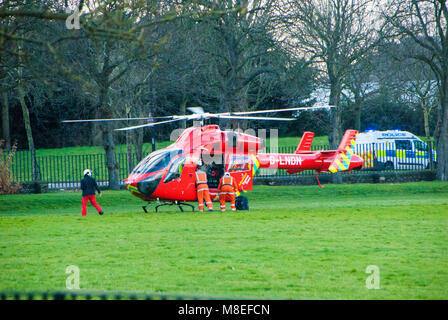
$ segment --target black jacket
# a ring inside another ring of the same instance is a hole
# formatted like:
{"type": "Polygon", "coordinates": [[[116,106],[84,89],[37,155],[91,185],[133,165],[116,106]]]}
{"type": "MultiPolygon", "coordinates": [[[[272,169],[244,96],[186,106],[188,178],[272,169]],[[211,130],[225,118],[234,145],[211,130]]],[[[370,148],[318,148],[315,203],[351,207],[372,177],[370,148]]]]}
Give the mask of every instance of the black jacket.
{"type": "Polygon", "coordinates": [[[95,195],[95,189],[99,192],[97,193],[101,193],[101,192],[95,180],[91,177],[87,175],[81,180],[81,182],[82,196],[95,195]]]}

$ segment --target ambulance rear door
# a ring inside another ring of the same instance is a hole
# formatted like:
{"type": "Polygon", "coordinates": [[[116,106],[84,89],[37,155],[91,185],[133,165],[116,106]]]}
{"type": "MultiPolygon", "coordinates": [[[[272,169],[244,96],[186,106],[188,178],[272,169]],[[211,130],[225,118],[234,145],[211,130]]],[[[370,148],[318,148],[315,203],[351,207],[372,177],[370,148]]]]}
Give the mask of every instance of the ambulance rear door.
{"type": "Polygon", "coordinates": [[[407,170],[414,169],[416,164],[415,157],[415,153],[413,149],[413,142],[409,139],[395,139],[396,158],[394,164],[394,169],[405,169],[407,170]]]}
{"type": "MultiPolygon", "coordinates": [[[[416,161],[416,168],[420,169],[424,169],[429,167],[430,157],[429,159],[428,150],[428,145],[419,139],[417,139],[413,141],[415,155],[416,161]]],[[[433,159],[435,158],[433,153],[433,159]]]]}

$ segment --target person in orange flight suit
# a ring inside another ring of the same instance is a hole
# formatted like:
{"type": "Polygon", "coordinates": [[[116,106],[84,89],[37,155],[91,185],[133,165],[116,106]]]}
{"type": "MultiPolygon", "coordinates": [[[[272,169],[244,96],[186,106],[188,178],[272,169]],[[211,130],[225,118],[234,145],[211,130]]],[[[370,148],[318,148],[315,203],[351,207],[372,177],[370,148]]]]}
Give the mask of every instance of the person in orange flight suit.
{"type": "Polygon", "coordinates": [[[204,199],[205,201],[209,211],[213,211],[213,205],[210,198],[209,190],[207,182],[207,176],[202,166],[199,166],[196,172],[196,183],[198,202],[199,211],[202,212],[204,211],[204,199]]]}
{"type": "Polygon", "coordinates": [[[231,209],[232,211],[236,211],[236,207],[235,203],[236,197],[236,192],[239,189],[234,178],[231,176],[229,172],[226,172],[222,178],[221,179],[218,187],[219,193],[220,206],[221,212],[224,212],[226,208],[225,204],[226,200],[230,199],[231,205],[231,209]]]}

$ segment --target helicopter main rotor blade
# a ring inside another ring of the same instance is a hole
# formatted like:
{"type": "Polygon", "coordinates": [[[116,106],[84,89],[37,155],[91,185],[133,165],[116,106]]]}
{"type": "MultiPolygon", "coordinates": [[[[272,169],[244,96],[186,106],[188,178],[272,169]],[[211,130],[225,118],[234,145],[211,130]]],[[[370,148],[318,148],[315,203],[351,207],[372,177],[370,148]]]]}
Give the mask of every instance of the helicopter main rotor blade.
{"type": "Polygon", "coordinates": [[[191,107],[187,108],[187,109],[194,114],[204,114],[204,111],[202,107],[191,107]]]}
{"type": "Polygon", "coordinates": [[[202,107],[191,107],[187,109],[194,114],[188,115],[179,115],[155,117],[149,118],[145,117],[123,118],[101,119],[71,120],[65,120],[61,122],[66,123],[98,122],[127,121],[145,120],[149,121],[153,119],[167,119],[166,121],[154,122],[128,127],[120,128],[114,130],[121,131],[131,130],[135,129],[154,126],[184,120],[201,120],[213,118],[250,120],[261,120],[284,121],[292,121],[296,119],[292,118],[284,118],[262,117],[252,117],[247,115],[266,113],[271,113],[292,111],[329,109],[336,106],[326,105],[324,106],[288,108],[264,110],[260,110],[244,112],[231,112],[213,114],[211,113],[205,113],[202,107]]]}
{"type": "MultiPolygon", "coordinates": [[[[144,120],[148,120],[148,117],[136,117],[132,118],[121,118],[101,119],[95,119],[75,120],[63,120],[62,123],[73,123],[92,122],[106,122],[121,121],[132,120],[130,121],[144,120]]],[[[171,119],[174,117],[172,116],[165,116],[161,117],[153,117],[153,119],[171,119]]]]}
{"type": "Polygon", "coordinates": [[[260,110],[244,112],[243,112],[221,113],[224,115],[247,115],[251,114],[268,113],[283,112],[292,111],[296,111],[305,110],[303,111],[309,110],[313,110],[328,109],[336,107],[334,106],[329,105],[327,106],[306,107],[289,108],[277,109],[264,110],[260,110]]]}
{"type": "Polygon", "coordinates": [[[117,129],[114,130],[116,131],[124,131],[137,129],[147,127],[152,127],[158,125],[163,124],[180,121],[183,120],[187,120],[191,117],[186,116],[185,117],[181,117],[171,120],[164,121],[158,122],[150,123],[128,127],[121,128],[117,129]]]}
{"type": "Polygon", "coordinates": [[[290,121],[297,120],[294,118],[284,118],[264,117],[243,116],[223,115],[217,115],[216,118],[225,119],[232,119],[251,120],[259,120],[286,121],[290,121]]]}

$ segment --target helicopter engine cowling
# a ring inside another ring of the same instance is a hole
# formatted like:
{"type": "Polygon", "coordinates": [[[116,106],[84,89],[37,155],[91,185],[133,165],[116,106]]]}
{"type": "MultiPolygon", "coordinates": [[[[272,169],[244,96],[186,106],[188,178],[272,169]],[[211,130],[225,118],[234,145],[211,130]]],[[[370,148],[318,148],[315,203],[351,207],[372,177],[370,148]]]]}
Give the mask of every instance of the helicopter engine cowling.
{"type": "Polygon", "coordinates": [[[260,150],[264,148],[265,144],[264,140],[254,136],[240,133],[232,131],[227,131],[224,133],[223,131],[223,137],[224,145],[227,150],[231,150],[235,152],[256,153],[260,150]]]}

